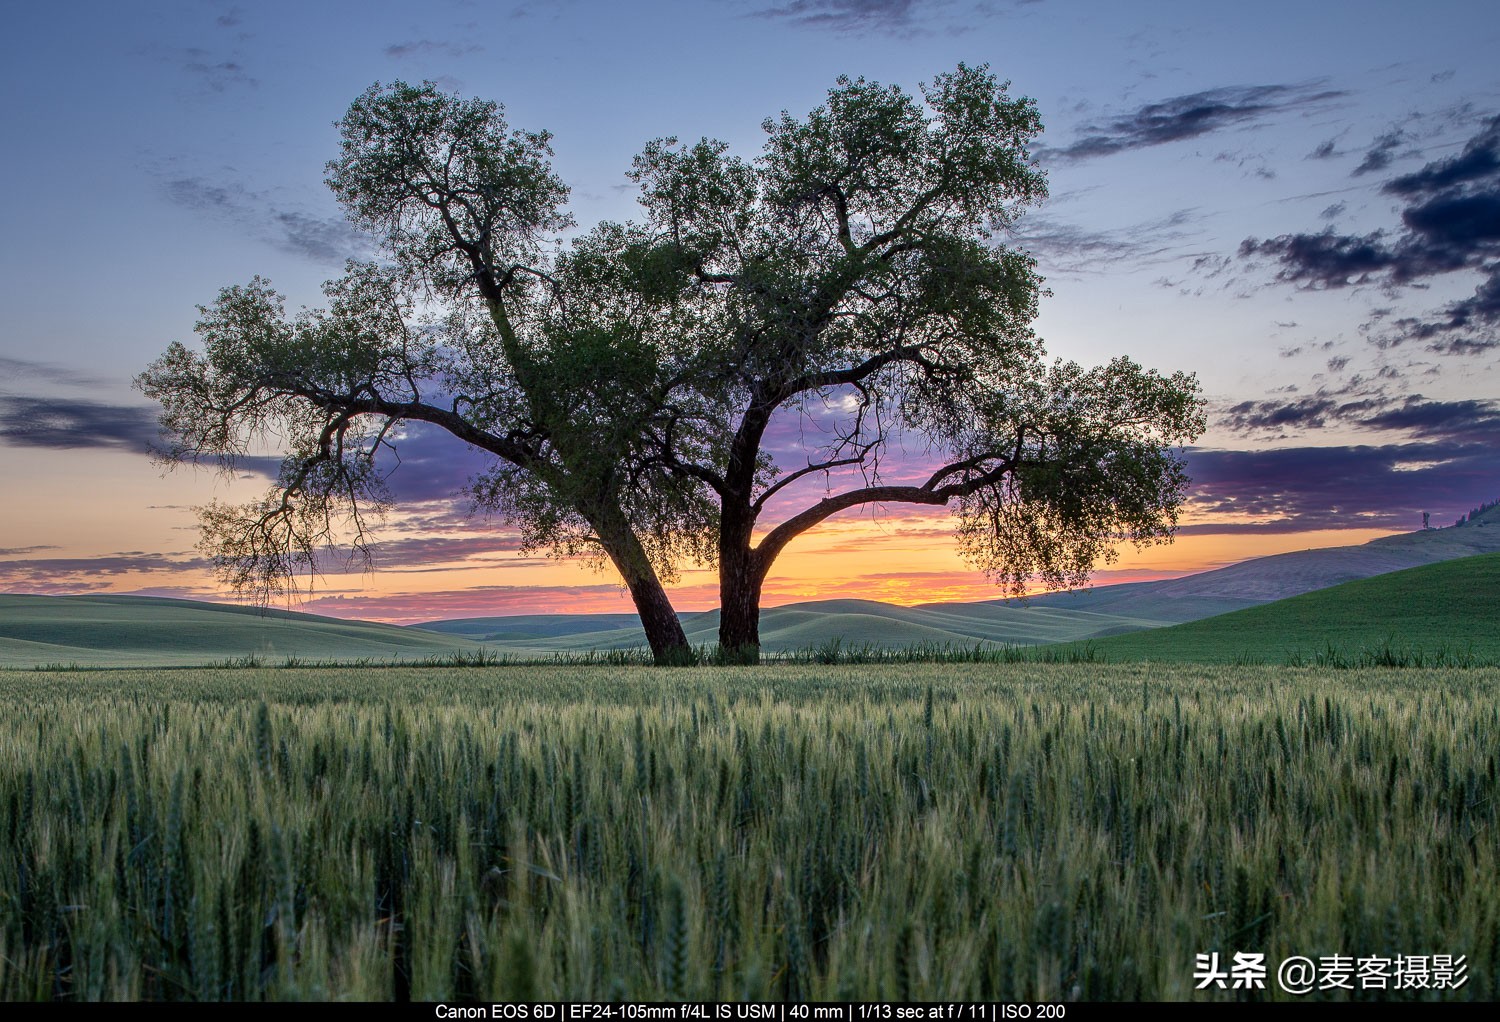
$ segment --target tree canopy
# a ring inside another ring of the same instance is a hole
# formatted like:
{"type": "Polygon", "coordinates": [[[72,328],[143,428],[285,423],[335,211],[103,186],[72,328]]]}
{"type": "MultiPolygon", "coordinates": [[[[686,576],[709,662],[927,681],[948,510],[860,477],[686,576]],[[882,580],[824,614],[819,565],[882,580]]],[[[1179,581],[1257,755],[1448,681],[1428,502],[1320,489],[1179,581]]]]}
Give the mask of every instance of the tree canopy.
{"type": "Polygon", "coordinates": [[[528,548],[594,553],[621,573],[659,660],[687,659],[687,644],[662,583],[687,561],[718,565],[723,651],[754,660],[762,584],[787,543],[837,512],[869,504],[951,506],[962,550],[1010,592],[1032,582],[1076,586],[1121,543],[1170,539],[1188,483],[1176,448],[1203,430],[1202,403],[1191,375],[1154,373],[1123,357],[1095,369],[1048,360],[1032,326],[1043,291],[1034,260],[1004,243],[1015,220],[1047,190],[1026,148],[1042,128],[1033,101],[1013,98],[987,69],[960,65],[911,96],[896,87],[843,78],[810,116],[768,118],[762,155],[748,162],[713,140],[648,142],[629,174],[640,190],[641,220],[601,224],[564,245],[567,190],[551,171],[549,135],[509,130],[498,104],[443,95],[433,84],[372,86],[347,111],[327,181],[353,221],[380,239],[386,262],[356,266],[327,287],[328,309],[290,317],[264,280],[225,289],[199,322],[202,352],[175,343],[139,380],[161,404],[173,459],[235,459],[272,435],[286,437],[282,474],[254,506],[205,508],[203,541],[227,583],[268,593],[314,563],[317,548],[347,528],[365,551],[364,512],[389,503],[377,462],[406,422],[424,422],[496,457],[493,468],[469,483],[471,496],[517,525],[528,548]],[[815,413],[828,439],[805,445],[796,464],[778,464],[766,446],[773,419],[815,413]],[[823,496],[784,506],[808,479],[825,480],[823,496]],[[892,452],[915,441],[925,452],[916,466],[892,452]]]}

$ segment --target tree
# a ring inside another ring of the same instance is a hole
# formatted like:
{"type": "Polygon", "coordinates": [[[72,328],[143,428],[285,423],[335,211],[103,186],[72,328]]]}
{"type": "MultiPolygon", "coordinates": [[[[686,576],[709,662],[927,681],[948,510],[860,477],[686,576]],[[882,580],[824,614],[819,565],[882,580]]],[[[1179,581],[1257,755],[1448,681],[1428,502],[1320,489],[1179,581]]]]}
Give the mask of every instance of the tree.
{"type": "Polygon", "coordinates": [[[924,87],[922,104],[898,88],[844,78],[809,118],[767,120],[764,154],[750,165],[708,139],[686,148],[669,139],[650,144],[634,164],[647,221],[628,235],[615,234],[617,259],[645,250],[658,266],[675,268],[677,284],[637,296],[671,313],[673,354],[684,366],[665,418],[648,423],[650,462],[705,488],[719,507],[717,550],[721,605],[720,650],[748,661],[757,659],[761,588],[775,560],[793,539],[840,511],[869,504],[950,505],[956,510],[961,548],[1014,594],[1033,578],[1055,586],[1079,586],[1121,540],[1141,544],[1171,539],[1188,480],[1172,446],[1195,439],[1205,425],[1196,380],[1183,372],[1165,378],[1122,357],[1094,371],[1061,362],[1050,365],[1031,327],[1042,292],[1034,260],[1001,242],[1024,208],[1045,196],[1045,182],[1025,148],[1042,128],[1032,100],[1012,98],[987,70],[961,66],[924,87]],[[807,448],[805,463],[780,471],[764,448],[774,415],[816,405],[831,441],[807,448]],[[757,539],[757,527],[771,500],[799,480],[820,474],[830,482],[825,496],[785,515],[757,539]],[[886,483],[881,468],[896,438],[921,441],[932,463],[921,482],[886,483]],[[837,490],[829,472],[859,470],[860,482],[837,490]]]}
{"type": "Polygon", "coordinates": [[[1002,243],[1015,218],[1046,191],[1026,148],[1042,126],[1030,99],[1011,99],[986,69],[961,66],[924,87],[922,104],[897,88],[844,78],[807,120],[767,120],[765,152],[750,164],[717,142],[652,141],[634,163],[644,221],[602,225],[549,255],[546,243],[570,226],[545,134],[508,132],[497,105],[441,95],[432,85],[371,87],[341,120],[342,150],[327,179],[354,222],[378,235],[391,264],[355,267],[328,288],[330,309],[290,320],[265,282],[225,290],[199,323],[203,355],[176,344],[140,378],[144,391],[162,402],[174,459],[235,458],[274,429],[291,439],[277,486],[256,506],[206,509],[204,540],[228,582],[269,591],[311,560],[344,520],[364,551],[363,508],[385,501],[376,455],[395,446],[401,422],[425,422],[497,456],[497,467],[470,487],[477,502],[518,524],[528,545],[567,554],[596,549],[626,580],[658,660],[684,659],[688,646],[661,583],[684,559],[718,564],[723,652],[748,662],[758,658],[760,592],[773,563],[793,539],[840,511],[873,503],[953,506],[962,549],[1012,592],[1034,579],[1075,586],[1122,541],[1155,542],[1171,538],[1187,482],[1174,448],[1204,428],[1195,379],[1146,371],[1126,358],[1094,370],[1049,363],[1031,327],[1042,290],[1033,260],[1002,243]],[[776,465],[765,443],[774,417],[814,408],[832,436],[789,469],[776,465]],[[898,439],[928,448],[925,479],[890,482],[884,468],[898,439]],[[773,499],[784,502],[811,478],[827,479],[826,493],[756,532],[773,499]],[[419,297],[447,312],[440,329],[411,328],[419,297]],[[859,481],[836,491],[833,472],[859,472],[859,481]]]}
{"type": "Polygon", "coordinates": [[[329,308],[288,319],[281,297],[263,280],[224,289],[197,324],[201,353],[176,342],[137,379],[139,388],[161,403],[168,462],[216,460],[225,467],[281,437],[286,451],[278,479],[265,498],[241,508],[216,503],[200,511],[203,548],[212,555],[221,582],[262,597],[284,592],[302,571],[314,571],[320,549],[349,535],[355,553],[369,557],[367,515],[390,507],[380,455],[395,452],[405,424],[425,423],[496,457],[496,468],[470,484],[475,498],[518,524],[525,548],[547,548],[564,555],[590,554],[615,566],[633,598],[653,653],[661,663],[690,660],[692,652],[661,581],[682,557],[702,557],[713,509],[673,476],[641,467],[631,448],[660,410],[660,374],[649,347],[610,301],[628,288],[591,293],[593,265],[549,256],[546,243],[573,223],[562,207],[568,191],[549,168],[550,135],[509,130],[498,105],[398,83],[366,91],[341,119],[341,154],[328,165],[328,182],[353,222],[377,236],[390,261],[385,266],[351,264],[344,277],[325,286],[329,308]],[[447,316],[420,329],[412,324],[422,302],[447,316]]]}

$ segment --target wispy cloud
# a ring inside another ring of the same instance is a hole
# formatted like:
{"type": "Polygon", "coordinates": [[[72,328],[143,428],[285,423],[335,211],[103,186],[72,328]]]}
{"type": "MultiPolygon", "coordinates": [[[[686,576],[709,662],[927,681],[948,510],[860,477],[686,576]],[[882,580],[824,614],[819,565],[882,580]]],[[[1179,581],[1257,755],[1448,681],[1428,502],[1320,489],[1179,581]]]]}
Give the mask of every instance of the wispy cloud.
{"type": "Polygon", "coordinates": [[[140,454],[150,453],[160,437],[156,411],[148,406],[126,406],[57,398],[0,396],[0,442],[13,446],[54,449],[96,449],[117,450],[140,454]]]}
{"type": "Polygon", "coordinates": [[[21,558],[0,560],[0,591],[54,594],[97,592],[115,587],[122,578],[134,575],[167,574],[206,570],[209,564],[202,558],[180,555],[130,551],[93,557],[49,558],[21,558]]]}
{"type": "Polygon", "coordinates": [[[186,177],[166,181],[164,186],[167,197],[176,204],[249,229],[270,244],[320,263],[340,265],[349,258],[366,258],[374,252],[373,241],[340,217],[321,217],[297,210],[281,208],[263,194],[249,190],[237,182],[212,182],[201,177],[186,177]]]}
{"type": "Polygon", "coordinates": [[[784,21],[800,27],[818,28],[849,33],[872,32],[909,32],[917,26],[915,16],[919,13],[928,13],[941,4],[923,3],[919,0],[792,0],[784,4],[762,8],[752,13],[757,17],[784,21]]]}
{"type": "Polygon", "coordinates": [[[1308,154],[1307,159],[1330,159],[1337,155],[1336,143],[1336,139],[1327,139],[1318,145],[1312,152],[1308,154]]]}
{"type": "Polygon", "coordinates": [[[1184,244],[1197,233],[1196,227],[1203,215],[1196,209],[1182,209],[1168,215],[1114,229],[1093,229],[1045,215],[1026,216],[1016,227],[1014,242],[1037,258],[1044,273],[1084,274],[1106,272],[1123,264],[1141,265],[1180,256],[1184,244]]]}
{"type": "Polygon", "coordinates": [[[1407,141],[1407,135],[1398,127],[1378,137],[1367,150],[1362,161],[1352,172],[1352,176],[1359,176],[1385,169],[1394,159],[1403,142],[1407,141]]]}
{"type": "MultiPolygon", "coordinates": [[[[120,405],[58,397],[21,397],[0,395],[0,445],[58,450],[108,450],[155,457],[166,445],[158,423],[159,409],[150,405],[120,405]]],[[[234,466],[237,473],[276,478],[281,460],[271,457],[255,456],[236,459],[234,466]]]]}
{"type": "Polygon", "coordinates": [[[1374,381],[1358,376],[1340,388],[1321,388],[1313,394],[1274,399],[1239,402],[1222,410],[1218,423],[1221,428],[1248,435],[1271,432],[1280,436],[1337,427],[1375,433],[1398,432],[1415,439],[1435,439],[1456,443],[1492,443],[1500,447],[1500,400],[1437,400],[1398,391],[1399,372],[1390,366],[1374,381]]]}
{"type": "Polygon", "coordinates": [[[108,382],[101,378],[72,368],[52,363],[0,356],[0,378],[11,380],[19,378],[68,387],[96,387],[108,382]]]}
{"type": "Polygon", "coordinates": [[[1323,88],[1321,83],[1297,85],[1228,86],[1164,99],[1081,129],[1079,139],[1062,148],[1038,148],[1038,155],[1045,159],[1087,159],[1196,138],[1231,127],[1256,123],[1289,111],[1323,106],[1346,95],[1343,91],[1323,88]]]}
{"type": "Polygon", "coordinates": [[[183,69],[196,76],[205,88],[216,93],[223,93],[234,87],[241,86],[253,89],[259,85],[258,81],[248,73],[244,65],[236,59],[218,59],[208,51],[200,48],[189,48],[184,53],[183,69]]]}
{"type": "Polygon", "coordinates": [[[434,56],[453,58],[459,58],[483,52],[484,47],[474,43],[460,43],[448,41],[440,41],[423,38],[387,45],[384,50],[386,56],[395,59],[401,59],[413,57],[434,56]]]}

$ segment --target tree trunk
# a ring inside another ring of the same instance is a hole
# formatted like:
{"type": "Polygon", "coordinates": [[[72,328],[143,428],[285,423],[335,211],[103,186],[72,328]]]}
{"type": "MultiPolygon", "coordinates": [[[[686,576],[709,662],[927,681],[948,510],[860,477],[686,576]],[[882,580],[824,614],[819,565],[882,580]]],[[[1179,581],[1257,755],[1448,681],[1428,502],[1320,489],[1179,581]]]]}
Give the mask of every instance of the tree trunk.
{"type": "Polygon", "coordinates": [[[648,576],[625,579],[639,616],[656,664],[663,666],[685,666],[694,663],[696,658],[675,611],[662,585],[654,572],[648,570],[648,576]]]}
{"type": "Polygon", "coordinates": [[[618,513],[596,513],[592,522],[607,554],[625,582],[630,593],[656,664],[664,666],[684,666],[693,664],[696,659],[676,612],[638,537],[618,513]]]}
{"type": "Polygon", "coordinates": [[[719,655],[724,662],[734,664],[758,664],[760,657],[759,622],[761,592],[764,574],[755,552],[750,545],[751,522],[731,522],[728,515],[722,525],[719,557],[720,603],[719,655]]]}

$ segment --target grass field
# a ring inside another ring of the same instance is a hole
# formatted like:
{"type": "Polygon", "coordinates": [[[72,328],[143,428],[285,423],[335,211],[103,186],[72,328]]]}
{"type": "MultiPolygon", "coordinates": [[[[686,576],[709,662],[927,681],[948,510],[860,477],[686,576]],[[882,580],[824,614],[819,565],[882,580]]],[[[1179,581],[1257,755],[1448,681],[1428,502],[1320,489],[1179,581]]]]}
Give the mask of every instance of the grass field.
{"type": "Polygon", "coordinates": [[[1500,885],[1495,884],[1500,670],[1372,671],[1080,664],[654,670],[647,668],[268,670],[0,674],[0,999],[776,999],[1210,999],[1283,994],[1193,990],[1197,953],[1264,952],[1272,965],[1285,956],[1467,955],[1467,984],[1457,991],[1372,991],[1375,999],[1500,997],[1500,885]]]}
{"type": "Polygon", "coordinates": [[[1485,554],[1389,573],[1214,617],[1161,629],[1095,640],[1091,649],[1110,661],[1139,660],[1210,663],[1378,664],[1384,658],[1396,665],[1438,664],[1465,660],[1500,665],[1500,554],[1485,554]]]}
{"type": "Polygon", "coordinates": [[[0,594],[0,668],[42,665],[122,667],[189,666],[254,659],[267,663],[369,660],[420,662],[424,660],[477,656],[486,650],[464,638],[369,622],[350,621],[271,609],[190,601],[107,595],[57,597],[0,594]]]}

